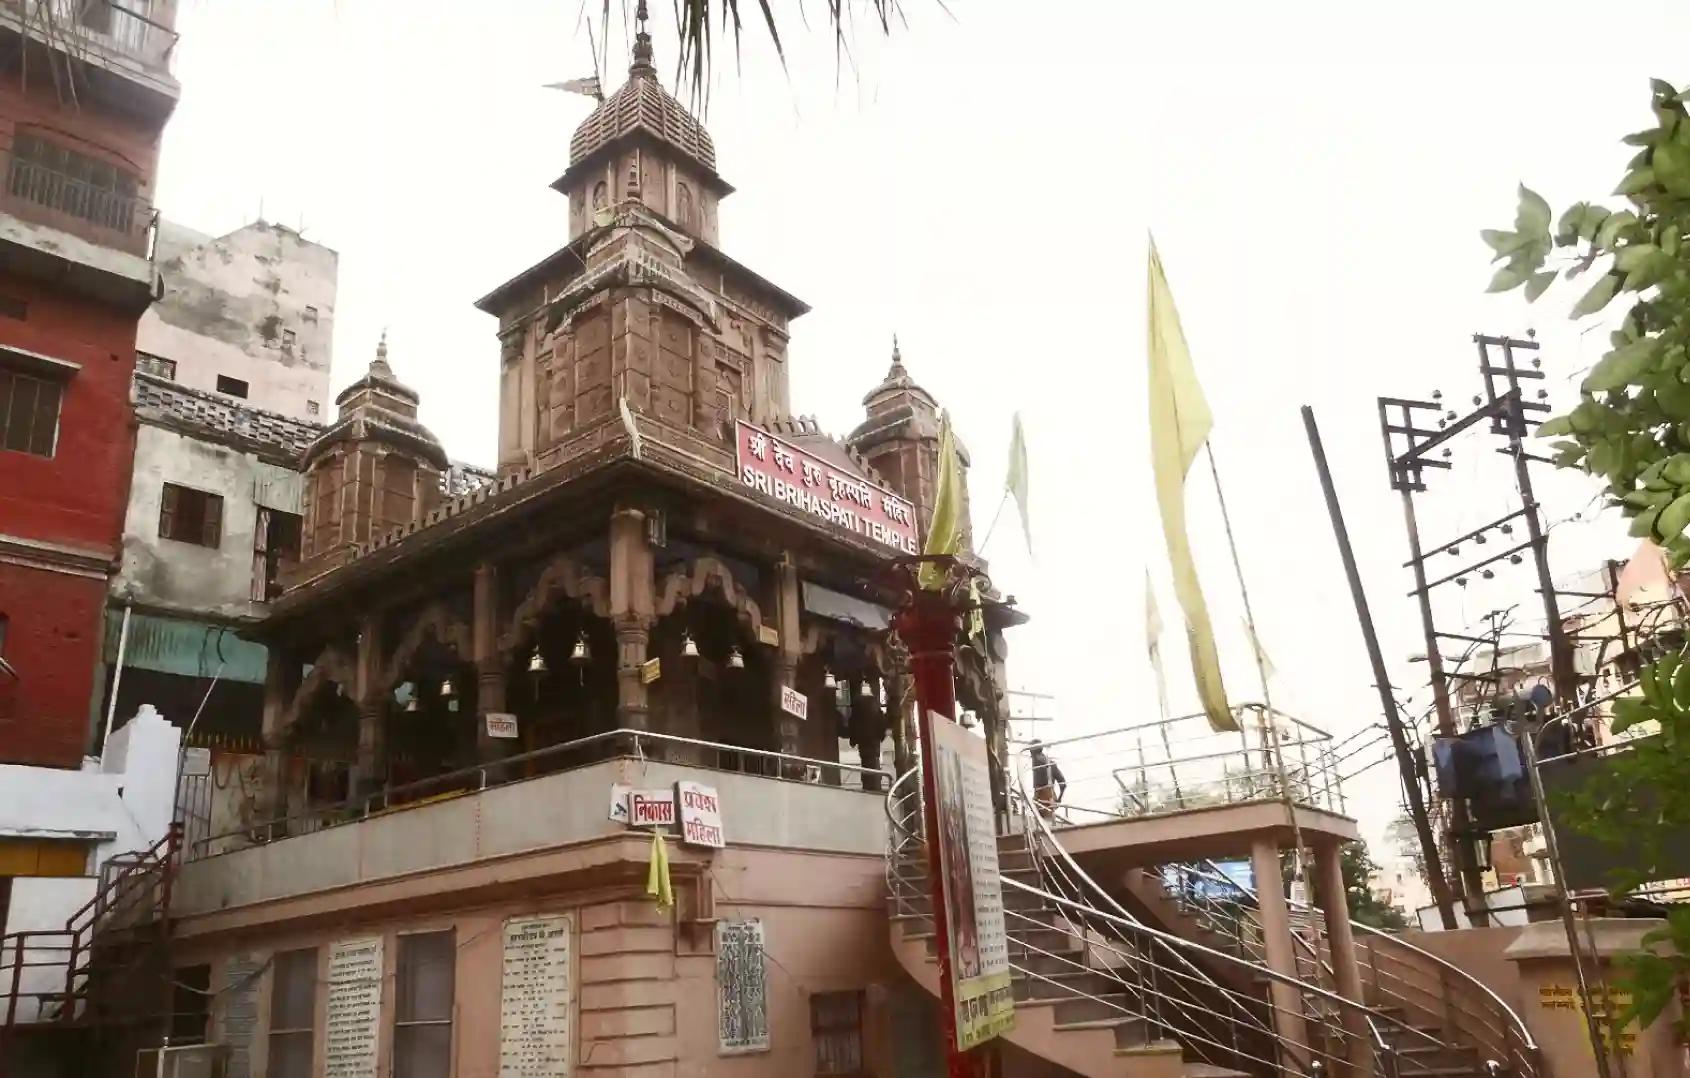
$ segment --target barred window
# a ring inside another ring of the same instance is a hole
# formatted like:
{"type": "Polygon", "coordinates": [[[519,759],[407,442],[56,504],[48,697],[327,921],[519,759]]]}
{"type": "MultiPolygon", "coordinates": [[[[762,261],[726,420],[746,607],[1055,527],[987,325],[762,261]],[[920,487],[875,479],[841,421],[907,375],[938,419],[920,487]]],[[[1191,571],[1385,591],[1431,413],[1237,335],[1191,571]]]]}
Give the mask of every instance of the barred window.
{"type": "Polygon", "coordinates": [[[812,1039],[815,1047],[815,1075],[864,1075],[862,1033],[863,991],[816,993],[810,998],[812,1039]]]}
{"type": "Polygon", "coordinates": [[[408,1078],[448,1078],[451,1071],[451,1040],[454,1003],[456,948],[454,931],[400,935],[396,973],[396,999],[393,1045],[393,1073],[408,1078]]]}
{"type": "Polygon", "coordinates": [[[313,1042],[318,964],[316,948],[305,948],[275,954],[272,970],[268,1043],[268,1078],[312,1078],[313,1042]]]}
{"type": "Polygon", "coordinates": [[[159,537],[215,548],[221,545],[222,496],[166,482],[162,491],[159,525],[159,537]]]}
{"type": "Polygon", "coordinates": [[[14,137],[6,187],[12,196],[118,231],[130,232],[135,223],[135,208],[139,184],[136,176],[115,165],[65,147],[34,134],[20,132],[14,137]]]}
{"type": "Polygon", "coordinates": [[[60,383],[0,368],[0,450],[12,450],[49,458],[54,455],[59,419],[62,390],[60,383]]]}

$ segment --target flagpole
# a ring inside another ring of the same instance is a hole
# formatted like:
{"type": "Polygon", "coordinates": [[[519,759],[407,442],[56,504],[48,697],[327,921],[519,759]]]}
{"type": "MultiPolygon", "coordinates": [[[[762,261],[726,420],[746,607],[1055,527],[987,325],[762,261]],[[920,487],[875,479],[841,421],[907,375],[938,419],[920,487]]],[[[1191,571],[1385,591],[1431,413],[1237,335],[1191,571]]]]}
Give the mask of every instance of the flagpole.
{"type": "MultiPolygon", "coordinates": [[[[1307,881],[1303,839],[1278,737],[1267,674],[1248,590],[1212,445],[1212,439],[1205,439],[1203,448],[1209,464],[1231,557],[1243,602],[1245,617],[1251,639],[1250,644],[1262,686],[1263,708],[1263,739],[1274,768],[1293,834],[1295,847],[1296,879],[1307,881]]],[[[1258,889],[1264,882],[1257,880],[1258,889]]]]}
{"type": "Polygon", "coordinates": [[[976,554],[983,555],[986,546],[993,534],[1010,495],[1009,489],[1005,489],[984,538],[976,548],[976,554]]]}

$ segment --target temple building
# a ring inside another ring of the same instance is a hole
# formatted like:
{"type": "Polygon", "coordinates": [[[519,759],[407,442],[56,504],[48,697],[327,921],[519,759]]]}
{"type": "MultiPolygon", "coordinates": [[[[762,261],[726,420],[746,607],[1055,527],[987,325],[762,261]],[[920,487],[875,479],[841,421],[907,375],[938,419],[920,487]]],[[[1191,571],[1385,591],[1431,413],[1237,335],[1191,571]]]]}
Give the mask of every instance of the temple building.
{"type": "MultiPolygon", "coordinates": [[[[885,785],[910,751],[914,692],[890,619],[904,596],[892,559],[918,553],[939,476],[939,402],[914,381],[894,343],[889,369],[865,360],[865,420],[844,440],[791,410],[791,326],[809,307],[720,248],[717,203],[729,194],[708,131],[659,84],[643,22],[627,80],[578,127],[557,189],[570,201],[568,242],[477,301],[497,322],[500,405],[496,480],[454,497],[447,458],[403,378],[413,358],[385,341],[303,456],[301,548],[264,620],[244,633],[267,649],[262,766],[240,783],[239,827],[192,838],[172,894],[176,963],[185,982],[210,984],[214,1002],[186,1026],[230,1051],[230,1075],[363,1074],[360,1051],[408,1076],[491,1073],[518,1053],[564,1053],[563,1067],[500,1073],[675,1074],[681,1060],[749,1055],[747,1074],[812,1074],[821,1056],[893,1074],[894,993],[913,994],[923,1016],[911,1037],[931,1043],[931,1001],[898,973],[884,943],[885,785]],[[673,910],[645,897],[653,823],[672,821],[673,910]],[[563,1007],[535,1038],[516,1044],[503,1006],[563,1007]],[[516,953],[560,978],[550,998],[509,982],[516,953]],[[353,1001],[336,988],[357,962],[381,971],[380,988],[353,1001]],[[327,1017],[351,1007],[370,1023],[355,1038],[327,1017]]],[[[958,678],[964,704],[1002,731],[1003,630],[1024,616],[990,597],[958,678]]]]}

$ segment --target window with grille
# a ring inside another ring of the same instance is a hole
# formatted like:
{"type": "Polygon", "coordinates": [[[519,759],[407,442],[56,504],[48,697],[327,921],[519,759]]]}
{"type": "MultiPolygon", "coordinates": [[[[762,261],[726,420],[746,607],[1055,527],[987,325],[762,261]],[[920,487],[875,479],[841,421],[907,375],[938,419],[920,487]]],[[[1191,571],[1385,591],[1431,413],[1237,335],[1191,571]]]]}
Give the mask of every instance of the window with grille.
{"type": "Polygon", "coordinates": [[[175,381],[177,370],[177,365],[175,361],[144,352],[137,352],[136,361],[136,370],[157,377],[175,381]]]}
{"type": "Polygon", "coordinates": [[[12,450],[49,458],[54,455],[63,387],[60,383],[0,368],[0,450],[12,450]]]}
{"type": "Polygon", "coordinates": [[[313,1031],[316,1006],[317,951],[314,947],[277,953],[272,964],[267,1075],[271,1078],[313,1078],[313,1031]]]}
{"type": "Polygon", "coordinates": [[[815,1047],[815,1075],[864,1075],[862,1024],[864,993],[859,990],[813,994],[810,999],[812,1039],[815,1047]]]}
{"type": "Polygon", "coordinates": [[[222,496],[170,483],[164,483],[162,493],[159,526],[159,537],[214,548],[219,547],[221,539],[222,496]]]}
{"type": "Polygon", "coordinates": [[[408,1078],[448,1078],[451,1071],[451,1042],[455,981],[456,946],[453,930],[440,932],[405,935],[398,937],[395,1014],[393,1042],[393,1073],[408,1078]]]}
{"type": "Polygon", "coordinates": [[[112,164],[78,152],[34,134],[20,132],[14,137],[6,187],[10,195],[114,230],[130,232],[136,224],[136,203],[139,186],[136,176],[112,164]]]}

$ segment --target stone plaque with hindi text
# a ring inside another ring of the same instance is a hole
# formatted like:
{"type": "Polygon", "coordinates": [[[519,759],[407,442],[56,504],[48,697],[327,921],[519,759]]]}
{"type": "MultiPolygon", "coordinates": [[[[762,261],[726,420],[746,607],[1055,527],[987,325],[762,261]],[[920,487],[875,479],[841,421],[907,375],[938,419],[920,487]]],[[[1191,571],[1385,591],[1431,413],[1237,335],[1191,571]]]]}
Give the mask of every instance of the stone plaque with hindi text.
{"type": "Polygon", "coordinates": [[[500,1078],[561,1078],[571,1073],[571,966],[572,922],[567,914],[508,919],[504,924],[500,1029],[500,1078]]]}
{"type": "Polygon", "coordinates": [[[327,1013],[324,1078],[377,1078],[377,1060],[381,1015],[381,994],[383,978],[383,941],[380,936],[335,942],[331,947],[328,962],[327,1013]]]}

